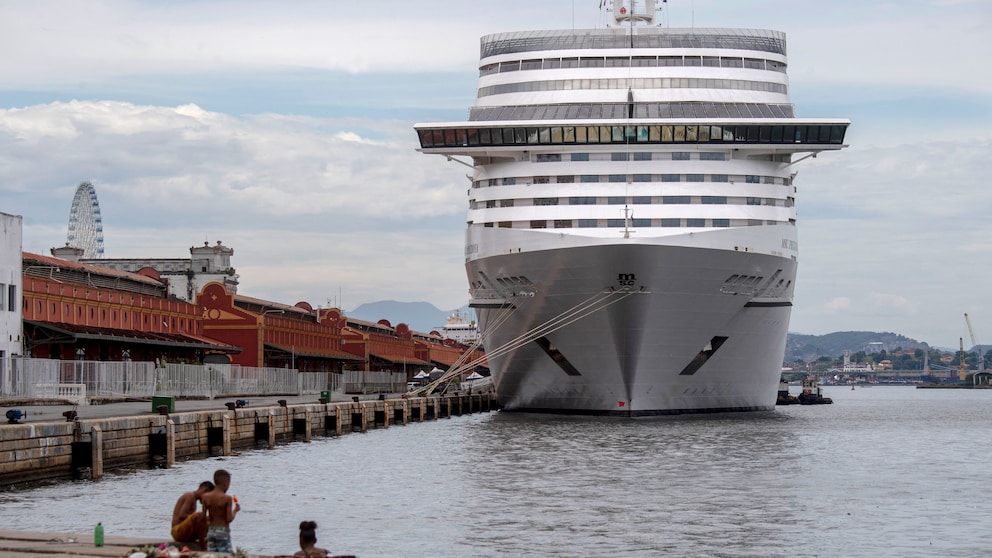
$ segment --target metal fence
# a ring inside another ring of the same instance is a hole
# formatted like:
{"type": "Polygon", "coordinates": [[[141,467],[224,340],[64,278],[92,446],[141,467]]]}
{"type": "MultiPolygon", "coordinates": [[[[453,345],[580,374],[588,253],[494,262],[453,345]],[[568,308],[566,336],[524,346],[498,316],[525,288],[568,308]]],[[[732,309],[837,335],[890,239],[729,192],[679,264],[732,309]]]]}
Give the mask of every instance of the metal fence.
{"type": "Polygon", "coordinates": [[[399,393],[407,391],[406,374],[401,372],[395,372],[352,370],[343,370],[343,377],[344,383],[343,388],[345,393],[354,394],[381,393],[399,393]]]}
{"type": "Polygon", "coordinates": [[[306,372],[285,368],[262,368],[223,364],[192,365],[188,364],[168,364],[156,366],[155,362],[115,361],[64,361],[48,359],[13,358],[7,378],[0,378],[0,398],[43,398],[81,392],[87,398],[174,396],[181,397],[220,397],[244,395],[298,395],[317,394],[323,391],[340,391],[343,384],[341,375],[329,372],[306,372]]]}

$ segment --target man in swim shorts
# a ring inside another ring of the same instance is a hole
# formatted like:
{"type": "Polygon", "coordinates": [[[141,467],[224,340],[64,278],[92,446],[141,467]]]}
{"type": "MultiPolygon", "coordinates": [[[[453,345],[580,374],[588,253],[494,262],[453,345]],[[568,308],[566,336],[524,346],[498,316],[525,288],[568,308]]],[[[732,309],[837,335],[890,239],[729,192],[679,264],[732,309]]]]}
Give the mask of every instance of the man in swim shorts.
{"type": "Polygon", "coordinates": [[[202,499],[206,514],[208,527],[206,536],[207,552],[233,552],[229,526],[240,509],[240,504],[234,502],[233,498],[226,493],[230,486],[231,476],[226,470],[221,469],[214,472],[214,490],[204,495],[202,499]]]}
{"type": "Polygon", "coordinates": [[[206,549],[205,539],[207,530],[207,525],[205,513],[197,510],[197,502],[201,501],[203,496],[214,489],[214,484],[208,481],[203,481],[195,491],[186,492],[180,496],[176,503],[172,519],[171,536],[177,542],[189,543],[195,541],[199,543],[201,550],[206,549]]]}

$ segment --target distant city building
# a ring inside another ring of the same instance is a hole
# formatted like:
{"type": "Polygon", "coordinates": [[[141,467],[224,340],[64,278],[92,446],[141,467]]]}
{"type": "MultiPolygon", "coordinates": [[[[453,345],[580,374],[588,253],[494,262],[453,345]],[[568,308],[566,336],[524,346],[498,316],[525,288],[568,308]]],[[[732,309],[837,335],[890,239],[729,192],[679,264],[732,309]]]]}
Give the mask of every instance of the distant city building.
{"type": "Polygon", "coordinates": [[[0,213],[0,287],[0,394],[7,393],[11,385],[11,357],[22,354],[22,309],[20,304],[22,288],[22,217],[0,213]]]}
{"type": "Polygon", "coordinates": [[[190,258],[132,258],[91,260],[83,258],[79,250],[69,246],[52,249],[52,254],[57,257],[82,263],[89,263],[116,270],[136,273],[145,268],[154,269],[168,285],[168,295],[189,302],[194,302],[201,289],[209,283],[221,283],[229,293],[236,294],[239,277],[231,265],[231,258],[234,253],[233,248],[225,247],[219,240],[212,246],[206,241],[202,247],[190,247],[190,258]]]}
{"type": "Polygon", "coordinates": [[[885,343],[876,341],[866,343],[865,348],[866,354],[871,354],[880,353],[886,350],[885,343]]]}

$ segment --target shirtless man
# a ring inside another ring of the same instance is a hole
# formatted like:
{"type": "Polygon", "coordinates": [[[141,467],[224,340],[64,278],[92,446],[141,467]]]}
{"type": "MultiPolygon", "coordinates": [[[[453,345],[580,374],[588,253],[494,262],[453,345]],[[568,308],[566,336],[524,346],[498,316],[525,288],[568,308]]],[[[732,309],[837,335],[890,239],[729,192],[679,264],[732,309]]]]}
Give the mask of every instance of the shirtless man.
{"type": "Polygon", "coordinates": [[[206,542],[208,552],[234,552],[230,534],[230,524],[240,510],[240,504],[234,502],[226,493],[230,486],[231,476],[226,470],[220,469],[214,473],[214,479],[215,489],[201,497],[206,512],[207,530],[206,542]]]}
{"type": "Polygon", "coordinates": [[[214,489],[214,484],[208,481],[203,481],[196,490],[182,494],[177,501],[174,510],[172,520],[171,536],[175,541],[187,543],[195,540],[199,543],[201,551],[207,547],[205,541],[207,529],[205,512],[197,511],[197,502],[202,500],[203,496],[214,489]]]}

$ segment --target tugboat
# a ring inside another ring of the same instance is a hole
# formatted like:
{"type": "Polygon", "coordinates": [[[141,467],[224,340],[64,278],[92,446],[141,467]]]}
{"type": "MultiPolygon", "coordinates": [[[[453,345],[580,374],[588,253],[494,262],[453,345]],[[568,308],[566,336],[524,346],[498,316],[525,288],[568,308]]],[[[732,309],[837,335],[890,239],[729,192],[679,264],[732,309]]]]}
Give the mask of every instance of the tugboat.
{"type": "Polygon", "coordinates": [[[832,398],[822,396],[822,386],[813,378],[806,378],[802,380],[802,391],[798,398],[799,404],[805,405],[828,404],[832,404],[832,398]]]}
{"type": "Polygon", "coordinates": [[[796,396],[789,394],[789,384],[783,379],[780,381],[776,404],[777,405],[788,405],[799,404],[799,400],[796,396]]]}

